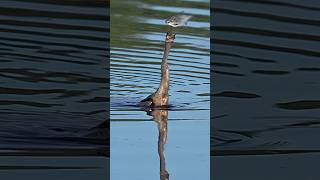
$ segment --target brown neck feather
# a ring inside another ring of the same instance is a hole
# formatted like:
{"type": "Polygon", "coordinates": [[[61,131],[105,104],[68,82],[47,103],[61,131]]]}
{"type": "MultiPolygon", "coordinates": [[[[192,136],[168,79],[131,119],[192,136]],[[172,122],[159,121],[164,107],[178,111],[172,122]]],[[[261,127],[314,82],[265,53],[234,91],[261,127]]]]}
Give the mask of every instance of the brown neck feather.
{"type": "Polygon", "coordinates": [[[164,53],[161,65],[161,80],[159,89],[162,93],[167,94],[168,94],[169,86],[169,74],[168,57],[169,53],[172,43],[173,42],[166,42],[165,46],[164,53]]]}

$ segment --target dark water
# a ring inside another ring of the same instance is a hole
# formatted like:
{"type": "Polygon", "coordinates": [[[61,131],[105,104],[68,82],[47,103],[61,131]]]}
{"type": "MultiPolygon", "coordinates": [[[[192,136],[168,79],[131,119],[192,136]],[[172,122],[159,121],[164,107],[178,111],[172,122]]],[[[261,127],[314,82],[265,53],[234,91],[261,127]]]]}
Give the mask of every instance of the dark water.
{"type": "MultiPolygon", "coordinates": [[[[108,79],[107,65],[108,59],[108,34],[109,26],[107,12],[108,2],[99,0],[91,1],[74,0],[70,1],[21,1],[1,1],[0,6],[0,133],[0,155],[64,156],[81,155],[107,155],[108,135],[106,120],[108,116],[108,79]]],[[[22,158],[21,162],[12,166],[1,160],[0,172],[7,171],[27,165],[22,158]]],[[[105,172],[104,157],[94,165],[101,171],[105,172]]],[[[55,165],[61,168],[63,160],[55,165]]],[[[32,169],[36,170],[38,166],[43,166],[38,164],[32,169]]],[[[54,172],[59,171],[52,168],[54,172]]]]}
{"type": "Polygon", "coordinates": [[[320,59],[319,48],[320,16],[319,12],[320,6],[320,1],[288,1],[284,0],[278,1],[258,1],[244,0],[239,1],[215,0],[211,13],[213,12],[211,41],[213,49],[212,63],[213,67],[212,81],[214,85],[213,93],[213,116],[211,130],[211,154],[213,158],[213,179],[235,179],[241,177],[245,179],[319,179],[318,173],[312,167],[318,163],[313,159],[319,159],[320,145],[318,138],[320,134],[319,128],[320,120],[320,83],[319,79],[320,59]],[[240,164],[246,163],[245,167],[240,164]]]}
{"type": "Polygon", "coordinates": [[[111,179],[119,180],[134,179],[138,180],[163,179],[167,178],[179,180],[198,179],[205,180],[210,178],[210,106],[210,64],[209,51],[210,47],[209,36],[209,1],[183,0],[173,1],[139,0],[134,1],[122,0],[111,1],[111,67],[111,132],[110,175],[111,179]],[[177,28],[175,41],[169,54],[170,86],[169,109],[155,110],[148,114],[134,105],[155,91],[160,81],[160,67],[163,51],[165,36],[168,28],[163,21],[173,14],[183,12],[194,16],[185,27],[177,28]]]}

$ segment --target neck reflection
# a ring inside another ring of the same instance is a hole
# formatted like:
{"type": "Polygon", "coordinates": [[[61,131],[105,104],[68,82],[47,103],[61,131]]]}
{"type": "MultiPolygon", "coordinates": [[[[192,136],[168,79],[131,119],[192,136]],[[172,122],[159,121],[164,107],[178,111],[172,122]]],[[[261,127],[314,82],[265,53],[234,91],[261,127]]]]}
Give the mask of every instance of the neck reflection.
{"type": "Polygon", "coordinates": [[[166,166],[164,154],[164,147],[166,143],[167,139],[167,126],[168,114],[168,110],[158,109],[154,109],[150,111],[147,114],[152,116],[154,120],[157,124],[159,134],[158,135],[158,151],[160,162],[160,180],[169,180],[169,174],[166,169],[166,166]]]}

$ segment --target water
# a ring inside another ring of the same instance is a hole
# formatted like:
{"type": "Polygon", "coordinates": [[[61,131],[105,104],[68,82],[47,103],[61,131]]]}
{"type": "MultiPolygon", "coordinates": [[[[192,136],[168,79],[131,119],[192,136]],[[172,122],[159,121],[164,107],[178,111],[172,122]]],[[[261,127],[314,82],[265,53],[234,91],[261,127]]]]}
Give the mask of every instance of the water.
{"type": "Polygon", "coordinates": [[[83,180],[92,179],[96,180],[103,179],[107,179],[108,175],[106,169],[109,169],[106,160],[103,156],[99,157],[85,156],[78,157],[74,156],[59,157],[55,156],[43,156],[39,157],[29,156],[12,156],[6,157],[2,156],[0,164],[0,174],[1,179],[19,180],[22,179],[46,179],[50,180],[65,179],[76,179],[83,180]]]}
{"type": "Polygon", "coordinates": [[[0,4],[0,111],[0,131],[1,179],[13,179],[25,173],[32,177],[45,177],[44,171],[48,176],[56,173],[55,178],[64,178],[67,173],[69,177],[79,177],[82,171],[83,178],[100,179],[106,176],[106,160],[108,140],[108,133],[107,129],[108,105],[107,92],[108,74],[106,70],[108,57],[108,41],[107,36],[108,28],[107,3],[103,1],[69,1],[65,2],[29,0],[13,0],[7,1],[3,0],[0,4]],[[50,163],[31,163],[32,160],[46,160],[50,163]],[[88,171],[84,170],[89,163],[94,164],[88,171]],[[70,165],[65,163],[69,162],[82,161],[78,164],[70,165]],[[60,159],[59,162],[53,162],[49,159],[60,159]],[[83,159],[82,156],[89,156],[83,159]]]}
{"type": "MultiPolygon", "coordinates": [[[[109,23],[106,1],[73,1],[7,0],[0,3],[0,55],[1,59],[0,74],[0,156],[0,179],[21,179],[21,176],[48,179],[100,179],[107,177],[108,123],[103,124],[108,118],[107,71],[109,23]]],[[[317,165],[319,153],[319,68],[319,13],[320,5],[318,1],[262,1],[244,0],[240,1],[216,0],[211,11],[214,16],[212,24],[213,69],[211,81],[214,85],[213,112],[211,127],[211,154],[213,178],[226,180],[238,178],[247,179],[318,179],[317,165]]],[[[209,12],[207,0],[161,1],[133,1],[113,0],[112,4],[111,37],[111,97],[112,155],[111,176],[115,179],[153,179],[164,178],[167,172],[171,179],[209,179],[209,172],[209,75],[209,46],[208,42],[209,12]],[[169,111],[161,110],[151,116],[133,105],[154,91],[158,86],[164,36],[167,29],[163,20],[172,14],[182,11],[194,15],[187,27],[178,28],[176,41],[170,53],[171,86],[169,111]]]]}
{"type": "Polygon", "coordinates": [[[210,179],[210,174],[210,145],[210,117],[210,100],[209,93],[210,89],[209,26],[209,1],[169,1],[139,0],[133,1],[117,0],[111,2],[111,83],[111,141],[110,178],[118,180],[133,179],[141,180],[158,179],[164,179],[168,176],[172,179],[210,179]],[[168,29],[163,21],[171,15],[183,11],[187,14],[191,14],[194,16],[186,26],[177,29],[175,41],[169,55],[170,85],[169,110],[159,109],[147,114],[135,105],[141,100],[155,91],[160,81],[160,67],[163,51],[165,35],[168,29]]]}
{"type": "Polygon", "coordinates": [[[319,12],[320,5],[318,1],[307,4],[301,1],[254,1],[248,0],[240,1],[216,0],[211,11],[214,16],[212,24],[213,68],[214,93],[213,98],[213,120],[211,125],[212,139],[213,171],[212,177],[217,180],[222,179],[226,180],[241,177],[245,179],[318,179],[317,170],[308,167],[316,166],[313,160],[318,158],[320,150],[319,136],[320,110],[319,101],[320,97],[319,70],[320,66],[319,55],[319,12]],[[247,166],[242,166],[243,162],[247,166]]]}

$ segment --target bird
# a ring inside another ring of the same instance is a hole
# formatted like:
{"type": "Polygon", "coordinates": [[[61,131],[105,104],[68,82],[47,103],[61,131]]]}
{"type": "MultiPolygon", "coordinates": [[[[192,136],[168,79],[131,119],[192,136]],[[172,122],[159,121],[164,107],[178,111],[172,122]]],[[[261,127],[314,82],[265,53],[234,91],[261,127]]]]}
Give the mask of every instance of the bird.
{"type": "Polygon", "coordinates": [[[185,14],[179,13],[181,14],[177,14],[170,17],[165,20],[165,23],[169,25],[169,26],[176,27],[182,26],[186,25],[187,21],[191,19],[193,17],[190,15],[185,14]]]}
{"type": "Polygon", "coordinates": [[[159,87],[156,91],[141,101],[140,102],[138,105],[142,107],[157,107],[166,106],[168,105],[169,93],[169,74],[168,57],[171,46],[173,42],[166,42],[164,52],[163,58],[161,64],[161,79],[159,87]]]}
{"type": "Polygon", "coordinates": [[[161,64],[161,79],[159,87],[156,91],[138,103],[138,106],[143,107],[147,109],[151,107],[159,107],[168,106],[169,92],[169,74],[168,57],[170,50],[171,47],[175,38],[174,28],[177,27],[185,25],[187,21],[193,16],[180,13],[172,16],[166,19],[165,21],[170,27],[169,31],[167,33],[165,43],[164,53],[161,64]]]}

